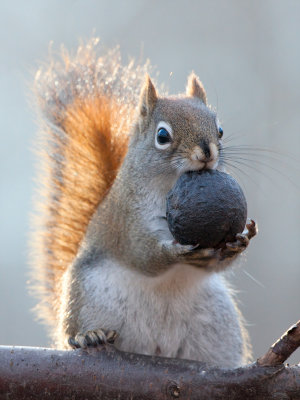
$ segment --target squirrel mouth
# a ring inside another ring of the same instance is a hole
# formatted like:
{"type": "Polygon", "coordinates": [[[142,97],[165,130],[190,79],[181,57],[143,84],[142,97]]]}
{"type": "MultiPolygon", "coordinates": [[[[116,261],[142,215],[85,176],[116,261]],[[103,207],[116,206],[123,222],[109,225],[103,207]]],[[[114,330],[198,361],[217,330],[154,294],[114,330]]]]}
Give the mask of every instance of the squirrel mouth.
{"type": "Polygon", "coordinates": [[[192,160],[189,162],[189,166],[188,171],[198,171],[209,170],[213,170],[217,169],[219,163],[219,159],[212,159],[206,161],[192,160]]]}

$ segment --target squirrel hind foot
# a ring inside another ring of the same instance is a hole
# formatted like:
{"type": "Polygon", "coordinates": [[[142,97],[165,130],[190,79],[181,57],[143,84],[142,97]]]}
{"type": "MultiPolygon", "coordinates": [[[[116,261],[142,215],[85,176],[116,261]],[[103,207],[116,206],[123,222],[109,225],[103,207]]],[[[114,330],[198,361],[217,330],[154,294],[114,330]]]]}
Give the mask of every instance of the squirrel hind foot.
{"type": "Polygon", "coordinates": [[[117,335],[116,331],[110,330],[105,331],[100,329],[93,331],[88,331],[83,333],[79,333],[74,336],[70,336],[68,340],[68,344],[74,349],[79,348],[85,349],[88,347],[95,347],[103,345],[107,343],[113,344],[115,340],[118,335],[117,335]]]}

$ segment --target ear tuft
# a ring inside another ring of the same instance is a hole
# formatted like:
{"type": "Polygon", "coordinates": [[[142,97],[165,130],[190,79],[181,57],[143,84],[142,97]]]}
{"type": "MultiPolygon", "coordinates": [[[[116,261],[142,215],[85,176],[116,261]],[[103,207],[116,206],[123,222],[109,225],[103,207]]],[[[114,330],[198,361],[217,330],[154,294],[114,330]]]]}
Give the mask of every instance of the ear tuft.
{"type": "Polygon", "coordinates": [[[194,72],[193,72],[189,75],[186,90],[186,95],[190,97],[196,97],[203,101],[204,104],[207,104],[207,99],[205,90],[202,83],[194,72]]]}
{"type": "Polygon", "coordinates": [[[141,91],[140,100],[140,114],[145,117],[151,114],[156,104],[157,100],[157,95],[155,87],[152,82],[148,74],[147,74],[144,85],[141,91]]]}

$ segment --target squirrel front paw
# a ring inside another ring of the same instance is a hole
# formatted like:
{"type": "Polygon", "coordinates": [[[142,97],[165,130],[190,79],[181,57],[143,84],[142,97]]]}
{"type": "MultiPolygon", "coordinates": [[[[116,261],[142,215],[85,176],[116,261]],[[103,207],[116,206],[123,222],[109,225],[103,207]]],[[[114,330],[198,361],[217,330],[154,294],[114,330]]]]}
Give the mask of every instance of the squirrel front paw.
{"type": "Polygon", "coordinates": [[[220,249],[207,248],[205,249],[200,249],[198,245],[182,245],[175,241],[167,241],[162,244],[162,248],[168,255],[170,259],[174,262],[181,262],[200,267],[206,267],[210,266],[215,263],[220,259],[220,249]]]}
{"type": "Polygon", "coordinates": [[[93,331],[89,331],[82,333],[78,333],[74,336],[69,336],[68,343],[73,349],[80,348],[84,349],[88,347],[96,347],[108,343],[113,344],[117,336],[116,331],[111,330],[107,331],[100,329],[93,331]]]}
{"type": "Polygon", "coordinates": [[[187,245],[182,245],[176,241],[174,240],[168,240],[161,243],[161,247],[163,252],[164,253],[171,258],[176,258],[184,255],[187,254],[199,246],[187,245]]]}
{"type": "Polygon", "coordinates": [[[235,238],[236,240],[232,242],[227,242],[221,252],[221,258],[224,259],[231,258],[239,254],[245,250],[248,246],[251,239],[257,234],[258,230],[257,225],[254,220],[250,220],[246,225],[245,229],[241,234],[237,234],[235,238]]]}
{"type": "Polygon", "coordinates": [[[241,233],[237,234],[234,242],[227,242],[217,248],[210,248],[202,249],[197,246],[187,245],[182,245],[174,241],[167,241],[162,244],[163,250],[167,252],[171,258],[175,259],[178,262],[182,262],[199,267],[206,267],[213,268],[219,264],[222,269],[223,260],[232,260],[238,256],[242,252],[246,249],[250,241],[257,233],[257,226],[254,220],[250,220],[250,222],[246,224],[245,230],[241,233]]]}

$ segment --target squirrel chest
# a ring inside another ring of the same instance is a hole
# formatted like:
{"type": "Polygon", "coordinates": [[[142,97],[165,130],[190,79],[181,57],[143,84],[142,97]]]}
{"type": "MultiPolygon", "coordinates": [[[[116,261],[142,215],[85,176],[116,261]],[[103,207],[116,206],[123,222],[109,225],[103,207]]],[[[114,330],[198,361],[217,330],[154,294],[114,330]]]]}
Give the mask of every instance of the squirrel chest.
{"type": "MultiPolygon", "coordinates": [[[[214,358],[218,363],[218,357],[224,358],[224,351],[232,346],[224,346],[224,342],[220,343],[216,326],[220,325],[220,329],[226,320],[231,321],[231,312],[235,312],[233,304],[229,296],[225,296],[227,289],[220,275],[208,275],[203,271],[187,265],[176,264],[162,276],[156,277],[148,277],[125,268],[108,262],[100,266],[91,266],[85,275],[86,279],[82,282],[85,292],[90,294],[80,310],[79,318],[83,330],[101,326],[109,326],[120,334],[115,343],[118,349],[152,355],[155,354],[168,357],[177,357],[201,360],[205,358],[214,358]]],[[[228,340],[236,341],[239,334],[239,326],[231,323],[232,337],[228,340]]],[[[228,355],[231,364],[232,354],[228,355]]]]}

